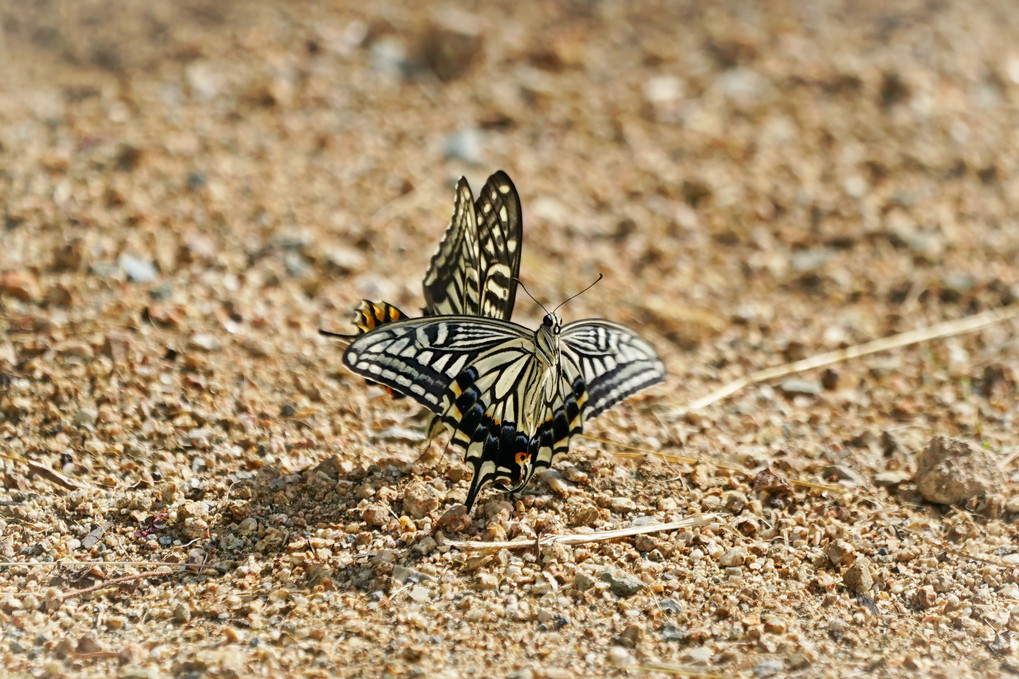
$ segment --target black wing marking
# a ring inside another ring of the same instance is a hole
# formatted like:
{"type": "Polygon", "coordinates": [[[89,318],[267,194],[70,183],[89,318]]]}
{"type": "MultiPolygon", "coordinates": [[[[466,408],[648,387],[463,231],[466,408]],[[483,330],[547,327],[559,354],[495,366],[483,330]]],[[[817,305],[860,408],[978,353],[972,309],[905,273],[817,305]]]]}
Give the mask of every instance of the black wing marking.
{"type": "Polygon", "coordinates": [[[489,177],[475,201],[471,203],[471,191],[466,179],[461,178],[457,185],[453,215],[427,270],[424,280],[425,315],[474,315],[509,320],[514,305],[522,248],[522,207],[515,187],[506,172],[498,171],[489,177]]]}
{"type": "MultiPolygon", "coordinates": [[[[423,281],[423,290],[426,302],[424,316],[462,314],[509,320],[513,309],[522,248],[522,210],[518,194],[508,175],[500,170],[488,178],[476,201],[472,201],[472,192],[466,179],[461,176],[454,193],[454,209],[450,221],[430,262],[423,281]]],[[[407,318],[405,314],[389,303],[364,300],[355,311],[355,335],[321,332],[348,342],[381,325],[407,318]]],[[[436,423],[434,419],[429,426],[429,437],[436,432],[436,423]]],[[[395,397],[400,397],[399,392],[387,389],[395,397]]]]}
{"type": "MultiPolygon", "coordinates": [[[[475,202],[468,181],[461,176],[454,193],[454,209],[450,221],[430,262],[423,281],[423,290],[426,303],[422,313],[426,316],[445,315],[476,315],[506,320],[512,316],[522,251],[522,209],[518,194],[508,175],[500,170],[489,177],[475,202]]],[[[348,341],[380,325],[408,317],[390,303],[364,300],[355,311],[356,334],[325,333],[348,341]]]]}

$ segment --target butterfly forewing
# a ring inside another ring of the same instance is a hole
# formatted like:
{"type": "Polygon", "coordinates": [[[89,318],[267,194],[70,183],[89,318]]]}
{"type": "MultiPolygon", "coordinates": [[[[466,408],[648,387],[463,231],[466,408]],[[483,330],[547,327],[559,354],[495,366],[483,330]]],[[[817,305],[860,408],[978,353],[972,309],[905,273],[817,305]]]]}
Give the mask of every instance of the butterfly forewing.
{"type": "Polygon", "coordinates": [[[476,215],[472,193],[467,180],[461,176],[454,193],[454,211],[449,224],[430,262],[423,281],[424,302],[426,315],[475,314],[480,295],[478,271],[481,263],[476,215]]]}
{"type": "Polygon", "coordinates": [[[579,366],[587,387],[588,407],[586,418],[590,419],[634,393],[662,381],[665,376],[664,366],[654,350],[647,342],[625,326],[599,319],[587,319],[570,323],[563,328],[561,337],[565,347],[563,351],[564,355],[570,355],[579,366]]]}
{"type": "Polygon", "coordinates": [[[354,372],[405,394],[437,413],[442,413],[442,395],[457,376],[474,363],[487,350],[520,337],[526,330],[511,323],[497,323],[471,317],[441,316],[406,320],[387,324],[357,338],[347,348],[343,357],[345,364],[354,372]]]}
{"type": "Polygon", "coordinates": [[[476,315],[507,320],[511,317],[519,272],[522,244],[522,213],[520,201],[514,185],[506,173],[499,171],[490,176],[474,203],[467,180],[462,177],[457,185],[453,217],[431,261],[424,280],[425,315],[476,315]]]}
{"type": "Polygon", "coordinates": [[[480,299],[474,309],[468,308],[466,313],[507,320],[511,317],[515,301],[516,281],[519,276],[522,245],[522,212],[520,200],[514,185],[505,172],[499,171],[491,175],[481,190],[475,203],[479,248],[480,299]]]}
{"type": "MultiPolygon", "coordinates": [[[[519,197],[511,180],[505,172],[499,171],[489,177],[475,202],[467,180],[461,177],[455,189],[453,214],[426,272],[423,282],[425,305],[422,312],[427,316],[458,314],[483,316],[508,320],[512,314],[522,249],[522,213],[519,197]]],[[[364,300],[355,311],[354,325],[358,331],[352,335],[322,332],[348,342],[381,325],[407,318],[405,314],[389,303],[364,300]]],[[[429,439],[439,430],[434,419],[428,428],[429,439]]],[[[387,389],[395,397],[400,397],[399,392],[387,389]]]]}
{"type": "MultiPolygon", "coordinates": [[[[474,315],[508,320],[512,315],[522,250],[522,213],[520,201],[514,185],[505,172],[499,171],[489,177],[475,202],[468,181],[461,176],[454,193],[454,209],[451,219],[430,262],[423,281],[423,291],[425,300],[424,315],[474,315]]],[[[390,303],[364,300],[355,311],[356,335],[351,336],[326,333],[346,339],[362,334],[380,325],[408,317],[390,303]]]]}

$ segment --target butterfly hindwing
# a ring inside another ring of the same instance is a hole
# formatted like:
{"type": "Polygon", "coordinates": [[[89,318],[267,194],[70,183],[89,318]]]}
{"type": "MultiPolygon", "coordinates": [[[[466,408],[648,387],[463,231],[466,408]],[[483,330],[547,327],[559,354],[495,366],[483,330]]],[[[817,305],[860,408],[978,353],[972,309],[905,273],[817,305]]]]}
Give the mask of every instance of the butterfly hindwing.
{"type": "Polygon", "coordinates": [[[491,482],[497,482],[502,489],[508,490],[523,486],[530,476],[522,474],[533,451],[527,425],[528,396],[525,386],[534,379],[535,367],[529,351],[531,339],[520,337],[499,344],[478,357],[455,378],[443,394],[440,421],[450,431],[451,442],[464,449],[464,460],[473,466],[474,474],[466,503],[470,508],[481,488],[491,482]]]}
{"type": "Polygon", "coordinates": [[[537,469],[550,467],[555,457],[568,451],[571,439],[582,433],[585,421],[590,416],[587,409],[588,389],[579,367],[570,355],[563,353],[562,358],[562,369],[558,376],[558,384],[552,399],[546,405],[544,410],[545,418],[535,429],[533,451],[533,455],[529,461],[530,467],[526,474],[528,480],[537,469]]]}
{"type": "Polygon", "coordinates": [[[360,334],[366,333],[379,326],[407,318],[405,314],[396,307],[386,302],[374,302],[367,300],[362,300],[361,304],[355,309],[355,318],[354,323],[360,334]]]}

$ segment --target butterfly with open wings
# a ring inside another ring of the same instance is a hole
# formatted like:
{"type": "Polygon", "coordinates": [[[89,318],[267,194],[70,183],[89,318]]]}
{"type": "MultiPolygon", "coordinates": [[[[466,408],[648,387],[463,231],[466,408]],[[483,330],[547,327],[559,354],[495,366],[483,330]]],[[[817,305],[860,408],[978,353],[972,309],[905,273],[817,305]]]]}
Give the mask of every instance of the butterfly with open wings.
{"type": "Polygon", "coordinates": [[[473,466],[474,473],[465,503],[469,511],[482,488],[491,483],[509,493],[523,488],[537,469],[550,466],[555,456],[568,450],[571,438],[581,433],[585,422],[625,398],[664,379],[664,367],[651,345],[626,327],[600,319],[586,319],[563,325],[561,318],[552,311],[535,332],[505,320],[460,315],[404,320],[384,324],[355,339],[347,348],[342,359],[353,372],[410,397],[428,408],[449,432],[453,443],[465,450],[465,460],[473,466]]]}

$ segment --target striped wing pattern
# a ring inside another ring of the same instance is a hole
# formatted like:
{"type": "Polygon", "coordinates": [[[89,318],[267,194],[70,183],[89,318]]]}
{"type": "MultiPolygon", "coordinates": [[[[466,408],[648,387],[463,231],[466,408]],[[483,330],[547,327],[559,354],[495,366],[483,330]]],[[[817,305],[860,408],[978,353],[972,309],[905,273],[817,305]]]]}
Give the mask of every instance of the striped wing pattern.
{"type": "Polygon", "coordinates": [[[519,276],[522,248],[522,207],[515,187],[506,172],[498,171],[491,176],[481,190],[475,203],[480,261],[478,267],[481,295],[475,306],[465,305],[465,314],[510,320],[515,302],[516,282],[519,276]]]}
{"type": "Polygon", "coordinates": [[[458,180],[453,217],[430,263],[423,282],[426,315],[475,315],[506,320],[510,318],[515,300],[516,282],[519,272],[522,242],[522,213],[520,201],[514,185],[505,172],[499,171],[491,175],[479,193],[477,200],[472,202],[471,190],[465,177],[458,180]]]}
{"type": "MultiPolygon", "coordinates": [[[[509,320],[515,303],[516,281],[519,275],[522,245],[522,211],[518,194],[508,175],[501,170],[489,177],[475,202],[468,181],[461,176],[454,194],[454,210],[449,224],[430,262],[423,281],[425,303],[424,316],[451,315],[473,315],[509,320]]],[[[355,312],[354,324],[358,331],[355,335],[342,337],[351,339],[380,325],[407,316],[390,303],[363,300],[355,312]]]]}
{"type": "Polygon", "coordinates": [[[590,319],[571,323],[564,327],[561,337],[568,349],[564,349],[564,354],[569,353],[578,363],[588,391],[588,419],[592,418],[631,395],[662,381],[665,376],[664,366],[651,345],[625,326],[601,319],[590,319]]]}
{"type": "Polygon", "coordinates": [[[408,396],[430,409],[450,433],[452,442],[465,450],[465,459],[475,470],[466,501],[469,510],[483,487],[493,482],[501,490],[515,491],[524,488],[536,469],[550,466],[555,456],[568,450],[572,437],[582,432],[585,421],[632,394],[664,379],[664,368],[651,346],[626,327],[593,318],[562,326],[560,317],[550,313],[536,332],[502,320],[463,316],[443,316],[392,322],[356,339],[346,350],[343,361],[354,372],[408,396]]]}
{"type": "Polygon", "coordinates": [[[457,314],[468,314],[465,310],[477,304],[480,296],[478,284],[478,269],[481,263],[476,214],[472,192],[466,178],[460,177],[454,195],[454,212],[436,250],[431,259],[423,281],[423,289],[425,301],[424,315],[457,314]]]}
{"type": "Polygon", "coordinates": [[[407,318],[405,314],[396,307],[386,302],[373,302],[363,299],[361,303],[355,310],[355,325],[362,334],[382,325],[407,318]]]}

